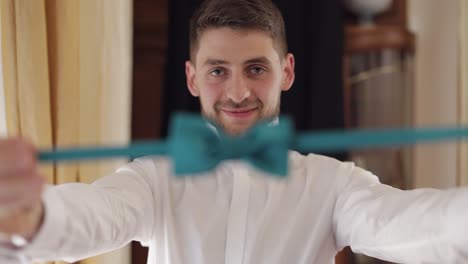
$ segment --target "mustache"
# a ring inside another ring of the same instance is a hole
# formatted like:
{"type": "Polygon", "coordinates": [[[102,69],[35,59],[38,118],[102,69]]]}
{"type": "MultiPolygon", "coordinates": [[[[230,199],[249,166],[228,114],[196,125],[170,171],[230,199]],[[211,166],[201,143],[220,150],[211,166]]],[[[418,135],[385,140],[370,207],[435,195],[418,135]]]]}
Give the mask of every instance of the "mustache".
{"type": "Polygon", "coordinates": [[[243,102],[237,103],[231,100],[223,101],[219,101],[214,104],[215,109],[225,108],[234,109],[253,108],[261,108],[264,106],[263,105],[260,100],[256,99],[258,100],[244,100],[242,101],[243,102]]]}

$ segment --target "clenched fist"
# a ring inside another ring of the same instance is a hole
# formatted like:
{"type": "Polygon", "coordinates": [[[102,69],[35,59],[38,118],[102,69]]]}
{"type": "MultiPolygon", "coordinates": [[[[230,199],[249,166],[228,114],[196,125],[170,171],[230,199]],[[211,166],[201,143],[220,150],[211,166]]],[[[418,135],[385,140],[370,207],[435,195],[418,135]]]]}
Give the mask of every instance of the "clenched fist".
{"type": "Polygon", "coordinates": [[[43,212],[43,208],[41,200],[41,195],[45,179],[39,174],[37,164],[37,151],[31,144],[21,139],[0,139],[0,234],[7,235],[15,234],[27,238],[32,238],[37,231],[41,223],[43,212]]]}

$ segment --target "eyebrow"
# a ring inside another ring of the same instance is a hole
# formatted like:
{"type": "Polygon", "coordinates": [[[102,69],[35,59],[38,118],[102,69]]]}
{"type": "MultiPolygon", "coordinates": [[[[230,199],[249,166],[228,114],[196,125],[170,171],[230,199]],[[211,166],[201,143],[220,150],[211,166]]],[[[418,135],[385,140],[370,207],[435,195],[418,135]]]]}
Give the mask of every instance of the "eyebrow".
{"type": "Polygon", "coordinates": [[[229,65],[229,62],[225,61],[226,60],[216,59],[212,59],[208,58],[203,64],[204,65],[211,65],[209,66],[216,65],[229,65]]]}
{"type": "MultiPolygon", "coordinates": [[[[252,64],[257,63],[270,65],[271,63],[269,59],[264,56],[260,56],[262,57],[258,57],[250,59],[244,62],[243,64],[252,64]]],[[[218,65],[230,65],[230,63],[228,61],[220,59],[213,59],[209,58],[202,64],[205,65],[211,65],[209,66],[218,65]]]]}
{"type": "Polygon", "coordinates": [[[262,57],[258,57],[251,59],[247,60],[247,61],[243,63],[246,64],[251,64],[255,63],[266,64],[268,65],[271,64],[270,60],[264,56],[260,56],[262,57]]]}

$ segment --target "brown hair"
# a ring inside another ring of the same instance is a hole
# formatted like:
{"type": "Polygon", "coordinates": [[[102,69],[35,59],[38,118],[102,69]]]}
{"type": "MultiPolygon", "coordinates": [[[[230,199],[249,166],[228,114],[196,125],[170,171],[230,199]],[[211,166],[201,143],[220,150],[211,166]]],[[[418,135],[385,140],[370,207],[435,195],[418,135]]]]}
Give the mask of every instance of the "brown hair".
{"type": "Polygon", "coordinates": [[[202,4],[195,12],[190,21],[190,55],[192,62],[194,62],[199,43],[199,38],[204,31],[211,28],[227,27],[238,30],[259,30],[267,33],[272,37],[274,45],[281,59],[287,54],[287,45],[284,21],[280,11],[271,0],[205,0],[202,4]]]}

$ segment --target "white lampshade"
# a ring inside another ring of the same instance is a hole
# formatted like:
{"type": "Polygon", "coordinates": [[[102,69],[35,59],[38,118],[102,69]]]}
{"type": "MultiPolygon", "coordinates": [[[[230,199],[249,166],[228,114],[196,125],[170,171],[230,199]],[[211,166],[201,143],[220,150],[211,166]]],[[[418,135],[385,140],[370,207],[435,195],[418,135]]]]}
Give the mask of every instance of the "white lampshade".
{"type": "Polygon", "coordinates": [[[388,9],[392,3],[392,0],[342,0],[346,8],[353,13],[358,16],[360,23],[365,24],[373,24],[373,17],[378,14],[388,9]]]}

